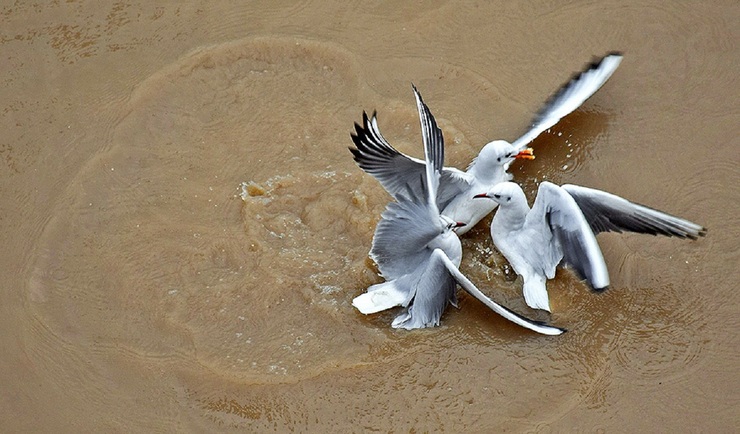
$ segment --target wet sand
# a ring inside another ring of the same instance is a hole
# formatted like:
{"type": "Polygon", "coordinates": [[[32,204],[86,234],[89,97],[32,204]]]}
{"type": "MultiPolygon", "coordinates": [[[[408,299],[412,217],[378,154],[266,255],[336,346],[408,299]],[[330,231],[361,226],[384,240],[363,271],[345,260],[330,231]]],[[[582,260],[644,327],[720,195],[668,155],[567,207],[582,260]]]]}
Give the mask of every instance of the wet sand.
{"type": "Polygon", "coordinates": [[[662,2],[576,2],[566,6],[491,4],[472,6],[440,1],[409,5],[303,1],[287,7],[264,1],[236,8],[225,2],[161,6],[146,3],[62,3],[0,6],[1,116],[0,162],[2,290],[0,296],[0,426],[3,432],[503,432],[734,432],[740,424],[738,220],[740,58],[737,3],[667,6],[662,2]],[[406,154],[422,155],[411,81],[418,86],[445,134],[448,164],[463,168],[490,139],[516,139],[549,94],[593,57],[613,50],[624,51],[625,60],[610,81],[580,109],[532,143],[538,159],[511,168],[531,197],[541,179],[600,188],[707,226],[708,236],[697,241],[615,234],[598,236],[611,276],[610,290],[595,296],[571,272],[561,271],[549,285],[553,315],[533,312],[522,302],[520,288],[488,237],[488,218],[465,236],[462,270],[491,297],[519,312],[570,329],[563,337],[539,336],[510,324],[462,293],[459,309],[449,308],[438,328],[408,332],[389,328],[396,311],[364,317],[351,306],[351,300],[380,279],[367,255],[375,225],[389,198],[377,182],[357,169],[348,150],[352,128],[363,112],[377,110],[383,135],[406,154]]]}

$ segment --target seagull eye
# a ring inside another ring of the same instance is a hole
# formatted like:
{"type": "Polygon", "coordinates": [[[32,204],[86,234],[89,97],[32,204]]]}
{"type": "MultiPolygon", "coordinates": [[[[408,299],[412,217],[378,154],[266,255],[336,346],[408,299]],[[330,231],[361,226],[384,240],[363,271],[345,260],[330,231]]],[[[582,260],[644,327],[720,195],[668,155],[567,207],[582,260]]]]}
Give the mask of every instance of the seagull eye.
{"type": "Polygon", "coordinates": [[[500,162],[501,160],[500,156],[499,158],[498,156],[497,161],[500,162]]]}
{"type": "Polygon", "coordinates": [[[511,200],[511,197],[508,197],[507,200],[507,202],[511,200]]]}

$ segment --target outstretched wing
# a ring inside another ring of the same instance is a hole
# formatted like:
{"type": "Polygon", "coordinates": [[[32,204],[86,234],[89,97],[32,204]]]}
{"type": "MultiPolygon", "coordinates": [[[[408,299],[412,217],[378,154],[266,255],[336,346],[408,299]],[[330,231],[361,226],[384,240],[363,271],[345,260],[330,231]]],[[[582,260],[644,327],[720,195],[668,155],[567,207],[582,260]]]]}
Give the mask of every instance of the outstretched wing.
{"type": "Polygon", "coordinates": [[[435,249],[432,255],[432,261],[438,261],[444,264],[447,271],[464,290],[480,301],[496,313],[516,324],[541,334],[550,335],[559,335],[567,331],[561,328],[550,326],[544,323],[529,319],[503,306],[496,303],[480,291],[467,277],[463,275],[450,259],[439,249],[435,249]]]}
{"type": "Polygon", "coordinates": [[[356,132],[350,135],[357,149],[349,148],[353,155],[354,159],[361,169],[375,177],[393,197],[397,198],[398,194],[406,192],[406,186],[410,186],[414,194],[420,194],[422,186],[419,184],[425,169],[424,162],[399,152],[388,143],[379,130],[375,112],[369,120],[367,114],[363,111],[363,127],[355,123],[356,132]]]}
{"type": "Polygon", "coordinates": [[[626,231],[656,235],[675,236],[681,238],[695,239],[706,234],[705,228],[687,220],[679,218],[645,206],[631,202],[618,196],[599,190],[573,185],[563,185],[562,187],[575,201],[585,217],[594,234],[611,231],[618,232],[626,231]]]}
{"type": "Polygon", "coordinates": [[[412,83],[412,87],[415,97],[419,114],[425,157],[425,166],[426,184],[427,202],[432,209],[431,212],[439,214],[436,203],[437,194],[440,183],[440,177],[444,162],[444,143],[442,133],[428,107],[424,102],[416,87],[412,83]]]}
{"type": "Polygon", "coordinates": [[[609,282],[608,273],[604,259],[593,232],[574,199],[562,188],[549,182],[542,182],[539,187],[535,202],[524,224],[534,230],[550,230],[562,252],[564,263],[569,266],[596,291],[607,289],[609,282]]]}
{"type": "MultiPolygon", "coordinates": [[[[425,177],[425,165],[424,161],[408,156],[400,152],[387,142],[379,130],[375,112],[370,119],[363,111],[363,126],[355,124],[355,131],[351,136],[356,148],[349,148],[355,160],[359,167],[377,179],[389,194],[396,199],[401,194],[408,194],[409,188],[412,194],[419,196],[423,194],[423,185],[425,177]]],[[[439,190],[437,194],[437,205],[442,210],[455,196],[468,188],[472,178],[464,172],[454,168],[446,167],[442,169],[439,190]]]]}
{"type": "Polygon", "coordinates": [[[578,108],[604,84],[617,68],[622,60],[622,53],[610,53],[599,60],[591,63],[581,72],[572,78],[550,97],[534,118],[528,131],[513,143],[514,149],[521,150],[525,149],[527,145],[544,131],[556,124],[561,119],[578,108]]]}

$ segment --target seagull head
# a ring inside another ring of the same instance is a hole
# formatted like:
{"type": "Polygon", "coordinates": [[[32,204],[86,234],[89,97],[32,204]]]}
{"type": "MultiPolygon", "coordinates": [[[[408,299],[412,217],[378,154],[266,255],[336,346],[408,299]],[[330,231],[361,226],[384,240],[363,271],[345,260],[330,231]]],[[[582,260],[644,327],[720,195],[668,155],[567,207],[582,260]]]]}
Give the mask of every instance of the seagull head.
{"type": "Polygon", "coordinates": [[[495,140],[485,145],[480,152],[475,164],[479,164],[489,169],[497,166],[502,167],[507,170],[510,164],[516,159],[525,159],[530,160],[534,159],[533,150],[529,148],[523,150],[519,150],[513,146],[508,142],[504,140],[495,140]]]}
{"type": "Polygon", "coordinates": [[[474,196],[474,198],[489,198],[503,207],[518,203],[526,203],[526,198],[522,189],[518,184],[511,182],[502,182],[497,184],[488,192],[480,194],[474,196]]]}
{"type": "Polygon", "coordinates": [[[458,228],[467,225],[463,222],[457,222],[444,215],[440,215],[440,219],[442,223],[443,227],[443,234],[450,231],[454,231],[458,228]]]}

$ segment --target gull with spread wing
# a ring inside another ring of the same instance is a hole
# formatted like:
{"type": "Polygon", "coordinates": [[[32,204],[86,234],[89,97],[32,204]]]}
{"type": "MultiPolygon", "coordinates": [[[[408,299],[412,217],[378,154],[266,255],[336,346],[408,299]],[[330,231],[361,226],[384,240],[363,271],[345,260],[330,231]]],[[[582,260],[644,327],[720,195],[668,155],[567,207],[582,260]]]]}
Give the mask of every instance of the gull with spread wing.
{"type": "Polygon", "coordinates": [[[610,283],[606,265],[595,235],[601,232],[632,232],[695,239],[706,234],[706,229],[692,222],[634,203],[615,195],[599,190],[573,185],[558,186],[549,182],[542,182],[539,186],[536,198],[531,210],[521,187],[513,182],[498,183],[486,193],[475,195],[476,201],[486,197],[499,205],[492,221],[490,231],[495,246],[509,262],[516,273],[523,277],[523,292],[527,305],[533,308],[550,311],[546,280],[552,279],[559,264],[570,266],[596,292],[604,291],[610,283]]]}
{"type": "Polygon", "coordinates": [[[398,306],[406,307],[405,311],[391,322],[394,328],[414,329],[437,326],[448,303],[456,305],[456,283],[495,312],[518,325],[543,334],[559,335],[565,330],[528,319],[494,302],[475,287],[458,269],[462,255],[461,242],[453,230],[461,224],[439,214],[436,202],[444,156],[443,136],[434,119],[415,87],[414,92],[419,112],[425,153],[425,175],[419,196],[412,188],[404,189],[397,194],[396,201],[388,204],[376,229],[370,254],[386,281],[369,287],[367,291],[353,300],[353,305],[365,315],[398,306]]]}
{"type": "MultiPolygon", "coordinates": [[[[454,229],[461,236],[497,207],[495,202],[472,200],[473,194],[490,189],[495,184],[509,180],[513,177],[506,171],[515,159],[534,159],[532,150],[526,146],[539,135],[554,125],[562,118],[575,110],[601,87],[617,68],[622,60],[622,54],[611,53],[590,64],[553,94],[534,118],[527,132],[512,143],[502,140],[492,141],[485,145],[465,172],[452,167],[444,167],[441,171],[440,185],[436,203],[442,214],[465,225],[454,229]]],[[[370,118],[363,112],[363,126],[355,124],[356,132],[351,135],[356,148],[350,148],[356,162],[365,171],[375,177],[394,198],[407,193],[408,188],[415,196],[422,197],[425,162],[401,153],[388,143],[379,130],[375,114],[370,118]]]]}

